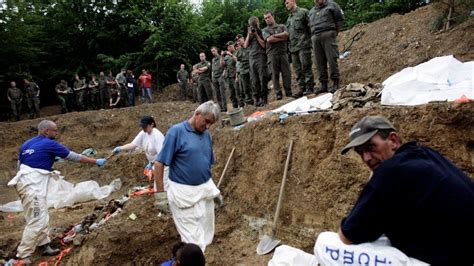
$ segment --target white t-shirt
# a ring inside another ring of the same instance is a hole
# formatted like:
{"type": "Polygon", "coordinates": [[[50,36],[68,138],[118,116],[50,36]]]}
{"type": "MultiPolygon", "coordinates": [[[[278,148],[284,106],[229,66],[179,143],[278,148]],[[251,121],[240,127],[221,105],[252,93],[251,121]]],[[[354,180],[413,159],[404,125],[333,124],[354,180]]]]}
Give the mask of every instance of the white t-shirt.
{"type": "Polygon", "coordinates": [[[148,161],[151,162],[155,161],[158,154],[161,150],[165,138],[163,134],[157,129],[153,128],[150,134],[145,133],[143,130],[139,132],[132,142],[132,144],[136,145],[144,150],[148,161]]]}

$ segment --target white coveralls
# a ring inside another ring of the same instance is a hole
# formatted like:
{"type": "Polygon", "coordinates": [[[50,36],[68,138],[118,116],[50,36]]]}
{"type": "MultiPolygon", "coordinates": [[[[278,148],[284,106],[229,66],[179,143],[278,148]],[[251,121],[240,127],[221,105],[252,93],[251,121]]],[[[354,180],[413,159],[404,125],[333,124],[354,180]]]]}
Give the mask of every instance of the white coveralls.
{"type": "Polygon", "coordinates": [[[192,243],[198,245],[204,252],[207,245],[211,243],[213,239],[215,229],[214,218],[214,198],[218,196],[220,192],[211,178],[205,183],[195,186],[181,184],[168,180],[168,185],[167,195],[171,212],[177,229],[181,237],[181,241],[187,243],[192,243]]]}
{"type": "Polygon", "coordinates": [[[50,243],[50,239],[48,235],[49,231],[49,216],[47,204],[47,195],[48,183],[51,176],[51,172],[46,170],[34,168],[21,164],[20,169],[15,177],[9,181],[8,186],[15,186],[17,192],[20,198],[23,207],[23,211],[26,222],[26,225],[22,237],[21,242],[17,249],[17,257],[22,259],[31,256],[34,252],[37,246],[41,246],[50,243]]]}

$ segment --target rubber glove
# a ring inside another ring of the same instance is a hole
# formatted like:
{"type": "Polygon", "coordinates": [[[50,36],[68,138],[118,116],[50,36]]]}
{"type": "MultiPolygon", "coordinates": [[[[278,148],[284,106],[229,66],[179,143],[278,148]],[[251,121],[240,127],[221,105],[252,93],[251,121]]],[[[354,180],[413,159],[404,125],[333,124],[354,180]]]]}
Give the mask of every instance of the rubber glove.
{"type": "Polygon", "coordinates": [[[157,192],[159,193],[155,193],[155,202],[154,204],[156,208],[160,211],[165,213],[169,213],[170,212],[168,204],[167,193],[165,192],[157,192]]]}
{"type": "Polygon", "coordinates": [[[114,153],[112,154],[116,154],[120,152],[121,152],[121,148],[122,147],[118,146],[114,148],[112,152],[114,153]]]}
{"type": "Polygon", "coordinates": [[[153,170],[153,165],[150,161],[146,166],[147,169],[152,170],[153,170]]]}
{"type": "Polygon", "coordinates": [[[97,159],[96,161],[96,165],[100,167],[103,167],[105,165],[106,161],[106,159],[102,159],[104,158],[100,159],[97,159]]]}
{"type": "Polygon", "coordinates": [[[224,202],[223,201],[223,197],[220,193],[218,196],[214,198],[214,202],[217,207],[221,207],[222,206],[224,202]]]}

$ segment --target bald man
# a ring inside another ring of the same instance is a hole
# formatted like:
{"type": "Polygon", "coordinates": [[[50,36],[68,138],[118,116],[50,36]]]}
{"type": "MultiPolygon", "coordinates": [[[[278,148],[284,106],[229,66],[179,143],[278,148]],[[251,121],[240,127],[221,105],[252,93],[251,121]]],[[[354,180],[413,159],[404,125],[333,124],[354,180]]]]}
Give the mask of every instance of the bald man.
{"type": "Polygon", "coordinates": [[[47,203],[46,198],[49,178],[52,176],[52,168],[55,158],[58,157],[73,161],[92,164],[102,167],[106,161],[105,159],[95,159],[81,155],[70,150],[55,140],[58,134],[58,127],[53,121],[47,120],[43,120],[38,125],[38,135],[28,140],[21,146],[18,163],[18,170],[17,174],[8,184],[8,186],[14,186],[21,200],[25,217],[26,223],[21,242],[17,249],[17,257],[27,263],[37,247],[39,247],[42,255],[47,256],[57,255],[60,251],[57,249],[52,249],[50,245],[50,240],[48,236],[49,218],[47,203]]]}

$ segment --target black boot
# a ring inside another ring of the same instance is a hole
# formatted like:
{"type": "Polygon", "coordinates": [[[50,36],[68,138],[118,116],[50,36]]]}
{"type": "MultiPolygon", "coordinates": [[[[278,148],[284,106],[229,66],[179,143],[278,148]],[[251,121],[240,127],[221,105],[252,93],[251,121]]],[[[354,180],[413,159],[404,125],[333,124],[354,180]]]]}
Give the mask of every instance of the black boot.
{"type": "Polygon", "coordinates": [[[264,95],[262,98],[263,105],[261,106],[268,104],[268,95],[264,95]]]}
{"type": "Polygon", "coordinates": [[[294,98],[296,99],[301,97],[305,94],[303,93],[305,92],[301,91],[295,94],[290,94],[286,96],[294,98]]]}
{"type": "Polygon", "coordinates": [[[48,244],[44,244],[46,245],[39,246],[40,251],[42,256],[54,256],[59,254],[60,252],[60,250],[58,249],[52,249],[50,245],[48,244]]]}
{"type": "Polygon", "coordinates": [[[322,81],[321,83],[321,87],[315,89],[315,94],[318,94],[323,93],[328,91],[328,85],[327,81],[322,81]]]}
{"type": "Polygon", "coordinates": [[[335,92],[339,89],[339,79],[334,79],[333,81],[333,85],[329,90],[330,93],[334,93],[335,92]]]}
{"type": "Polygon", "coordinates": [[[279,90],[276,94],[276,100],[281,100],[283,98],[281,90],[280,92],[279,90]]]}
{"type": "Polygon", "coordinates": [[[255,107],[259,107],[263,106],[263,101],[260,97],[256,97],[255,102],[255,107]]]}
{"type": "Polygon", "coordinates": [[[303,93],[303,95],[307,95],[312,94],[314,93],[313,88],[314,87],[310,87],[306,88],[306,89],[303,93]]]}

